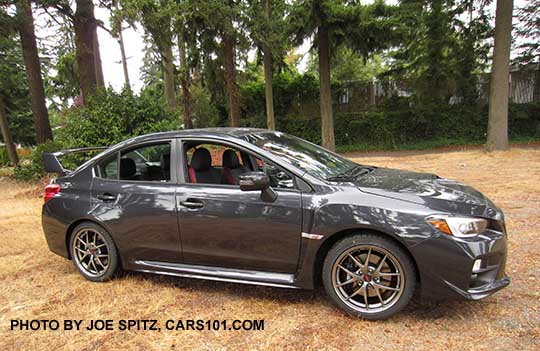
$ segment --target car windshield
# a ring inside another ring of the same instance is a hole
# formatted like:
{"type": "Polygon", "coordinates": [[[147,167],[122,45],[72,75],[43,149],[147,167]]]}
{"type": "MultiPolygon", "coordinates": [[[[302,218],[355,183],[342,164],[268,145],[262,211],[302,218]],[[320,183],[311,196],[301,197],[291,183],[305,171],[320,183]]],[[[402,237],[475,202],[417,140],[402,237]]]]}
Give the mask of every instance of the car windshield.
{"type": "Polygon", "coordinates": [[[355,163],[314,144],[293,136],[278,132],[263,132],[247,135],[246,139],[251,143],[266,150],[290,163],[300,169],[313,176],[324,179],[329,179],[343,175],[351,172],[359,166],[355,163]]]}

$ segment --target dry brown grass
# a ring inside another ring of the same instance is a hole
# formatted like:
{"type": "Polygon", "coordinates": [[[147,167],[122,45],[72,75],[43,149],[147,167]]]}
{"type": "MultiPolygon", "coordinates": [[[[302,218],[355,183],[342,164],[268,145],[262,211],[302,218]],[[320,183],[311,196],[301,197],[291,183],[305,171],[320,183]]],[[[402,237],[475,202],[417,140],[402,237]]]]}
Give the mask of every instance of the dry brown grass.
{"type": "Polygon", "coordinates": [[[461,180],[481,190],[502,207],[507,216],[509,236],[509,254],[507,270],[513,280],[510,287],[484,300],[477,302],[447,302],[434,305],[414,302],[398,315],[385,322],[368,322],[348,317],[330,305],[322,291],[300,291],[171,278],[140,274],[131,274],[111,282],[100,284],[85,281],[69,262],[49,252],[40,225],[41,199],[35,197],[32,187],[19,185],[3,179],[0,184],[0,344],[0,349],[30,350],[35,349],[119,350],[128,349],[292,349],[423,349],[504,350],[517,349],[540,350],[540,236],[540,149],[515,149],[511,151],[489,154],[478,151],[416,154],[402,153],[367,155],[348,155],[361,163],[437,173],[442,176],[461,180]],[[91,331],[67,332],[51,331],[25,332],[9,330],[9,320],[16,319],[158,319],[163,322],[168,319],[265,319],[265,331],[217,331],[162,332],[91,331]]]}

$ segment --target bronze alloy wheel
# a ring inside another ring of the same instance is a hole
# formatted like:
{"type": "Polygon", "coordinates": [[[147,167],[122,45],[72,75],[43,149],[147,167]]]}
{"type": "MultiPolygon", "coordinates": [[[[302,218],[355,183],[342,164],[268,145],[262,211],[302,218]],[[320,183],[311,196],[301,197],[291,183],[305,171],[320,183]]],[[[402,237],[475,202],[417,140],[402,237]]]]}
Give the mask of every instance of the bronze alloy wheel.
{"type": "Polygon", "coordinates": [[[101,227],[91,222],[85,222],[75,228],[71,237],[70,244],[70,249],[72,261],[79,272],[88,279],[94,281],[105,281],[111,279],[118,269],[118,262],[117,251],[114,243],[108,232],[101,227]]]}
{"type": "Polygon", "coordinates": [[[403,292],[405,280],[402,267],[393,254],[381,247],[370,245],[360,245],[351,248],[342,253],[335,262],[332,274],[333,286],[339,298],[349,307],[362,313],[374,313],[381,312],[390,308],[398,301],[403,292]]]}
{"type": "Polygon", "coordinates": [[[84,270],[87,274],[96,277],[103,275],[108,270],[110,259],[109,254],[109,250],[103,236],[98,232],[91,229],[83,229],[76,233],[72,242],[74,255],[73,259],[80,269],[84,270]]]}
{"type": "Polygon", "coordinates": [[[374,320],[387,318],[405,306],[410,301],[416,286],[416,271],[413,261],[405,250],[396,242],[392,238],[382,235],[370,233],[359,233],[344,238],[333,245],[326,257],[323,268],[323,282],[327,293],[334,303],[352,315],[374,320]]]}

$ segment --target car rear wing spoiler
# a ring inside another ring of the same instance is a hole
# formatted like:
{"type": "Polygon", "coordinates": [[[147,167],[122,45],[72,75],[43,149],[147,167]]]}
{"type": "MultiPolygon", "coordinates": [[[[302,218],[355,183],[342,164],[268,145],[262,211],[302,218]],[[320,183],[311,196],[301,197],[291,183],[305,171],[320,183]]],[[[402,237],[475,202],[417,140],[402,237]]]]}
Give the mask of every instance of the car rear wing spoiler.
{"type": "Polygon", "coordinates": [[[44,163],[44,168],[45,172],[50,173],[57,173],[63,175],[70,173],[70,170],[65,169],[62,165],[59,159],[61,157],[70,154],[104,150],[108,148],[104,146],[102,147],[92,147],[78,148],[59,151],[51,153],[42,153],[42,159],[44,163]]]}

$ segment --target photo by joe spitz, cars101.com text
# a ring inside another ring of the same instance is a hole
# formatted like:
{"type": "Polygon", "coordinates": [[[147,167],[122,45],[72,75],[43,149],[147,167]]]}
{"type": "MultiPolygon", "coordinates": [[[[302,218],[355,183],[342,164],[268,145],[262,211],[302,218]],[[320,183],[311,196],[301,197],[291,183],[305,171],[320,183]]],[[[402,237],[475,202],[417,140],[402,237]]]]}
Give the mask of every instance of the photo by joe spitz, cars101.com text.
{"type": "Polygon", "coordinates": [[[496,205],[478,191],[462,183],[425,173],[418,173],[358,164],[312,143],[283,133],[259,129],[233,128],[217,128],[158,133],[136,137],[107,148],[74,170],[65,170],[60,161],[61,156],[92,149],[76,149],[43,154],[46,171],[59,175],[45,187],[42,224],[50,251],[72,261],[77,270],[88,280],[100,282],[112,279],[119,270],[146,272],[173,276],[298,289],[312,289],[322,284],[330,301],[349,314],[367,319],[386,319],[406,306],[416,290],[422,296],[439,299],[482,299],[508,285],[510,280],[505,271],[507,245],[504,215],[496,205]]]}

